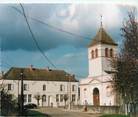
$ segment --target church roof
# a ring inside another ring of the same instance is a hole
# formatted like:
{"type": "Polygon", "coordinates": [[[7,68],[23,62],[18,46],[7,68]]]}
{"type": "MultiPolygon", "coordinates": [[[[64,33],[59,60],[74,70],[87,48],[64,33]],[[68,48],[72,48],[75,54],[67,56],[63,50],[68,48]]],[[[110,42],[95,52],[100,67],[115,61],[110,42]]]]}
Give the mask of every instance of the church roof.
{"type": "Polygon", "coordinates": [[[101,27],[98,32],[94,38],[95,39],[92,39],[91,43],[87,46],[90,47],[97,44],[106,44],[113,45],[117,46],[117,45],[113,39],[107,34],[103,27],[101,27]]]}
{"type": "MultiPolygon", "coordinates": [[[[24,80],[40,81],[64,81],[68,82],[69,80],[69,76],[67,76],[67,74],[64,70],[60,70],[46,69],[30,68],[20,68],[12,67],[5,75],[4,73],[3,79],[8,80],[19,80],[20,78],[20,73],[23,72],[23,76],[24,80]]],[[[74,76],[70,76],[70,81],[73,82],[78,82],[75,78],[74,76]]]]}

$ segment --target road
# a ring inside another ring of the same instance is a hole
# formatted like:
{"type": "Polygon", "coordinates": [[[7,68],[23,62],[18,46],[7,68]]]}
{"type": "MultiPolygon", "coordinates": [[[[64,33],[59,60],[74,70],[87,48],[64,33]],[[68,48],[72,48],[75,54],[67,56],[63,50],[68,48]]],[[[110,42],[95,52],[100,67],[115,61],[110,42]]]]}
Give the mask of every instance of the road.
{"type": "Polygon", "coordinates": [[[100,114],[95,114],[86,112],[76,111],[69,111],[59,108],[41,108],[36,110],[42,113],[48,114],[49,116],[50,117],[100,117],[100,114]]]}

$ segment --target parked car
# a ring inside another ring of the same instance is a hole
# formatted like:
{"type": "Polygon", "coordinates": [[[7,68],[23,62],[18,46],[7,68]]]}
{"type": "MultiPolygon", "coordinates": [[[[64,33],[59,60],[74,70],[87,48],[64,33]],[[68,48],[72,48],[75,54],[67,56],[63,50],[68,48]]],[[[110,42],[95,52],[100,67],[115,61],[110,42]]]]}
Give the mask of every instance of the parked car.
{"type": "Polygon", "coordinates": [[[24,105],[24,109],[32,109],[37,108],[37,105],[33,103],[29,103],[29,104],[24,105]]]}

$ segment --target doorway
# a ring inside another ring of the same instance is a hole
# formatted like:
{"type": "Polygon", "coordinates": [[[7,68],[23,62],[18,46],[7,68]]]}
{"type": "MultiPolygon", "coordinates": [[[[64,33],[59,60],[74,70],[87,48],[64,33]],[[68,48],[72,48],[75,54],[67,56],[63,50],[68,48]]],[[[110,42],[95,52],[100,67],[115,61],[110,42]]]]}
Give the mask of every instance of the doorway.
{"type": "Polygon", "coordinates": [[[93,105],[95,106],[99,106],[100,104],[99,91],[99,89],[98,88],[94,88],[93,91],[93,105]]]}

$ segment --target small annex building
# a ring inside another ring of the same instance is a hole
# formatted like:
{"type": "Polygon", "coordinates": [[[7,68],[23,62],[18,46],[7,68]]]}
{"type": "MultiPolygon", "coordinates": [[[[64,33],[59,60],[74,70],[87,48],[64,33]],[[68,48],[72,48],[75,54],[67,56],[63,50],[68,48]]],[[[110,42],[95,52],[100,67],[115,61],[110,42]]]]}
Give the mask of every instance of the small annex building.
{"type": "Polygon", "coordinates": [[[69,103],[76,105],[74,104],[77,104],[78,94],[78,81],[74,78],[76,77],[69,74],[63,70],[44,69],[33,68],[32,66],[29,68],[18,68],[12,67],[8,72],[3,75],[1,80],[0,81],[3,86],[5,90],[7,90],[9,94],[12,94],[15,99],[19,99],[21,92],[21,79],[20,74],[23,73],[23,78],[24,100],[24,104],[33,103],[38,104],[38,103],[35,97],[40,95],[39,106],[52,106],[56,107],[61,106],[65,106],[65,102],[64,98],[65,94],[68,98],[67,103],[66,101],[67,106],[69,103]],[[69,100],[70,97],[70,102],[69,100]]]}
{"type": "Polygon", "coordinates": [[[107,33],[103,27],[101,26],[95,37],[92,40],[88,47],[88,57],[89,73],[88,77],[81,80],[80,83],[80,101],[81,105],[88,104],[88,105],[105,106],[112,106],[117,104],[116,101],[116,92],[114,92],[113,87],[112,80],[112,76],[111,74],[107,74],[106,71],[111,71],[112,69],[111,64],[111,60],[116,57],[117,53],[117,45],[114,41],[107,33]]]}

